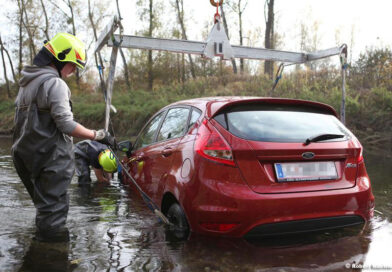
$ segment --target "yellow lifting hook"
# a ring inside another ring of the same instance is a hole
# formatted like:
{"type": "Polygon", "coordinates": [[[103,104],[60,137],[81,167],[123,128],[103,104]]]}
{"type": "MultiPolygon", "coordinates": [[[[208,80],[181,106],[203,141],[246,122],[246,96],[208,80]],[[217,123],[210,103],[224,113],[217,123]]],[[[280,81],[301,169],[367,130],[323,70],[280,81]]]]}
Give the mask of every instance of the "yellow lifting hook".
{"type": "Polygon", "coordinates": [[[220,6],[222,6],[223,2],[223,0],[219,0],[218,2],[215,2],[215,0],[210,0],[211,5],[215,7],[220,6]]]}

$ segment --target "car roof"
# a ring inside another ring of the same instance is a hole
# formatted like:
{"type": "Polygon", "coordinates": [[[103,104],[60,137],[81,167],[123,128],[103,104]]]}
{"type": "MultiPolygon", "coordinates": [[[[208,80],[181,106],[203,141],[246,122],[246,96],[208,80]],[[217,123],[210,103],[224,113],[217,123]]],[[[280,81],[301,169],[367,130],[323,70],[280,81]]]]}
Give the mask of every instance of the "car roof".
{"type": "Polygon", "coordinates": [[[200,109],[205,113],[207,118],[209,119],[215,116],[221,110],[230,106],[241,104],[258,102],[270,104],[292,105],[303,106],[309,106],[323,110],[337,117],[338,115],[334,108],[326,104],[321,103],[312,101],[295,99],[283,98],[261,97],[239,96],[221,96],[217,97],[207,97],[197,98],[179,101],[171,104],[166,107],[170,107],[180,105],[188,105],[196,107],[200,109]]]}

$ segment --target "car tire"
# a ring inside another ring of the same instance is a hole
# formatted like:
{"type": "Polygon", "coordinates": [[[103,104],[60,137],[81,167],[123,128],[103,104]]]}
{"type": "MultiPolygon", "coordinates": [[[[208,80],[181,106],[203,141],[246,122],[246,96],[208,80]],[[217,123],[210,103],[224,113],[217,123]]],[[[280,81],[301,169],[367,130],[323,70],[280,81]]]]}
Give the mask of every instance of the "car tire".
{"type": "Polygon", "coordinates": [[[187,237],[189,233],[189,225],[187,221],[187,219],[183,210],[179,204],[177,203],[173,203],[168,210],[167,215],[169,221],[173,224],[170,228],[175,237],[179,239],[183,239],[187,237]]]}

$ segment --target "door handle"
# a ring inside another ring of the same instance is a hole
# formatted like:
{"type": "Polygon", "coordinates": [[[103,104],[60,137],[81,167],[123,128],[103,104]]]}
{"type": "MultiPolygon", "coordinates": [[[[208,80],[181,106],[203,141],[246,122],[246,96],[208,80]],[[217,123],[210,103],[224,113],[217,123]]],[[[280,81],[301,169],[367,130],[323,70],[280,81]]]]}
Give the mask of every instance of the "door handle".
{"type": "Polygon", "coordinates": [[[166,149],[162,150],[161,154],[165,157],[166,157],[170,156],[173,152],[172,148],[168,147],[169,148],[164,148],[166,149]]]}

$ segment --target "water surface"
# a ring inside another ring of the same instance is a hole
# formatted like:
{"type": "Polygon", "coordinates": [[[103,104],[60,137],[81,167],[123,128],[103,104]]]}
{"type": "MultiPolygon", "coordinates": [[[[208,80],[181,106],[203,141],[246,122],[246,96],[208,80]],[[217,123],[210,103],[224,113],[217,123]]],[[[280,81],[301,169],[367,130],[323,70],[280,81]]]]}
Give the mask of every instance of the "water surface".
{"type": "Polygon", "coordinates": [[[376,199],[376,214],[370,223],[363,227],[316,234],[257,241],[248,241],[241,239],[222,239],[192,235],[187,241],[179,241],[157,220],[137,194],[115,180],[108,186],[95,183],[88,189],[78,188],[75,178],[69,188],[70,202],[70,209],[67,223],[71,234],[71,243],[50,244],[33,241],[35,209],[23,185],[20,181],[13,167],[10,151],[11,139],[0,137],[0,271],[233,271],[352,271],[346,268],[347,264],[369,267],[392,267],[391,251],[392,247],[392,200],[390,196],[392,191],[392,169],[389,156],[365,156],[367,167],[376,199]]]}

